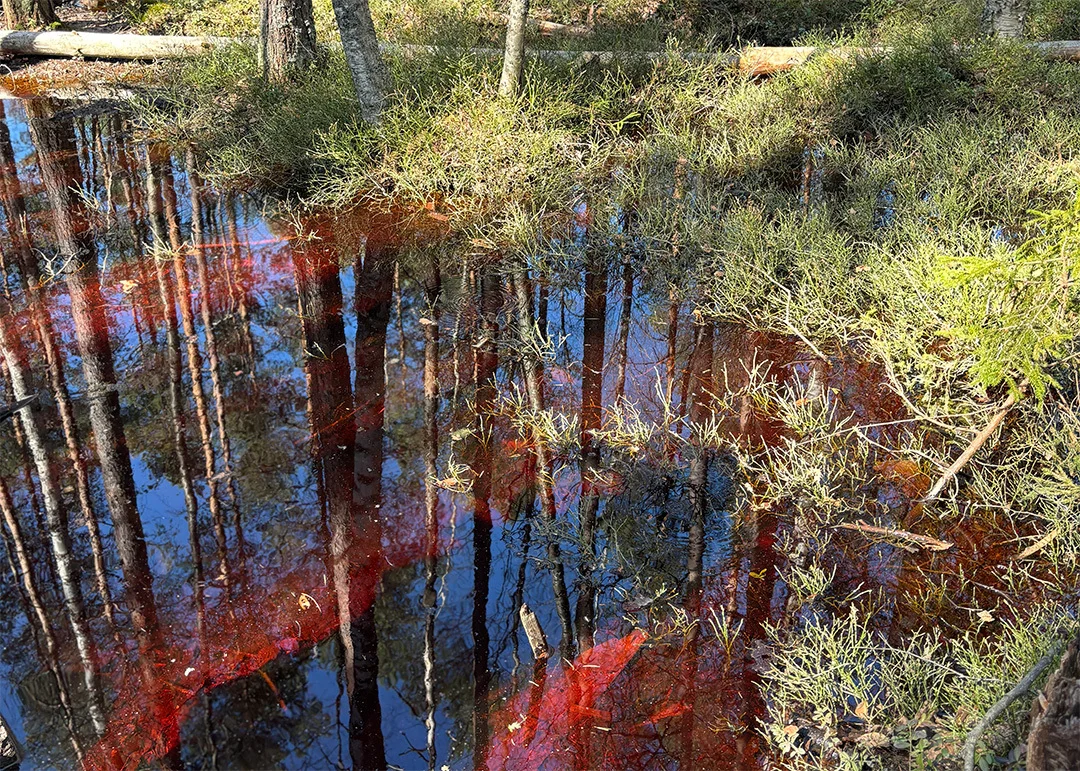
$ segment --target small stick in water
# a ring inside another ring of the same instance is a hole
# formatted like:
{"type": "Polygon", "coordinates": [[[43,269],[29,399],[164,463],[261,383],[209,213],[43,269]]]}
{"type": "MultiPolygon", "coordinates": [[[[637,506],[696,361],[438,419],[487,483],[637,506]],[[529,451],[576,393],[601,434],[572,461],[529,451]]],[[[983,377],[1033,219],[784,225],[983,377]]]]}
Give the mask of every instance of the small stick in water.
{"type": "Polygon", "coordinates": [[[522,604],[519,613],[521,622],[536,661],[541,661],[547,659],[550,653],[545,634],[536,615],[527,604],[522,604]]]}
{"type": "MultiPolygon", "coordinates": [[[[1010,394],[1000,409],[992,418],[984,429],[976,436],[965,450],[945,472],[922,501],[925,505],[934,501],[940,496],[946,486],[968,462],[997,429],[1011,410],[1018,402],[1017,392],[1010,394]]],[[[1023,390],[1027,384],[1026,379],[1020,385],[1018,390],[1023,390]]]]}
{"type": "MultiPolygon", "coordinates": [[[[852,530],[864,533],[878,535],[914,544],[923,548],[934,551],[944,551],[952,548],[954,544],[927,536],[908,532],[903,530],[870,525],[860,519],[857,523],[841,523],[835,526],[838,528],[852,530]]],[[[901,547],[908,551],[915,552],[914,548],[901,543],[901,547]]]]}
{"type": "Polygon", "coordinates": [[[0,405],[0,422],[10,418],[14,415],[21,409],[38,400],[38,394],[33,394],[10,405],[0,405]]]}

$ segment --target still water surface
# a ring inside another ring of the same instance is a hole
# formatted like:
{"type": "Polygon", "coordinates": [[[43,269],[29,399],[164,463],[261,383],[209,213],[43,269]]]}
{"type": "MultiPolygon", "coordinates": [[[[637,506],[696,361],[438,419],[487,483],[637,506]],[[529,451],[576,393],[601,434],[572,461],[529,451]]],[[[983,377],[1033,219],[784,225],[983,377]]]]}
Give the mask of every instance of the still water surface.
{"type": "MultiPolygon", "coordinates": [[[[723,396],[744,389],[752,369],[765,379],[822,383],[844,411],[871,425],[898,410],[879,382],[858,364],[815,365],[796,342],[702,321],[664,278],[639,274],[630,243],[590,250],[587,211],[574,224],[550,270],[531,269],[468,242],[444,239],[442,216],[371,211],[277,217],[257,196],[219,192],[190,172],[195,155],[133,142],[122,119],[105,109],[9,99],[0,117],[3,403],[38,394],[35,405],[0,426],[0,503],[6,522],[0,582],[0,711],[28,752],[22,768],[332,769],[337,768],[756,768],[762,761],[764,627],[784,614],[787,596],[774,547],[786,528],[770,510],[733,516],[732,491],[745,482],[730,454],[707,449],[699,438],[711,431],[749,448],[777,440],[777,428],[745,393],[732,405],[723,396]],[[522,625],[521,605],[534,611],[552,654],[538,663],[522,625]]],[[[838,583],[897,586],[895,549],[858,542],[855,557],[838,559],[838,583]]]]}

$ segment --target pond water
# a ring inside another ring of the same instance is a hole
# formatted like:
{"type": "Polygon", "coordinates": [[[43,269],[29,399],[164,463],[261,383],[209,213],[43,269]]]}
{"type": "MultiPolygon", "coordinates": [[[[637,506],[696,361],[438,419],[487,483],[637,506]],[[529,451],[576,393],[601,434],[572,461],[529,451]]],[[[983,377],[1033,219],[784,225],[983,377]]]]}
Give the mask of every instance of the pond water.
{"type": "MultiPolygon", "coordinates": [[[[766,760],[758,725],[768,707],[760,676],[767,654],[766,627],[788,611],[778,546],[792,526],[769,507],[734,507],[748,483],[733,457],[702,438],[721,435],[750,452],[779,440],[780,429],[754,400],[751,381],[818,383],[855,422],[876,427],[901,413],[876,371],[856,361],[818,361],[796,341],[702,320],[656,276],[637,275],[628,244],[606,243],[612,259],[590,258],[587,211],[570,230],[563,259],[530,271],[480,244],[444,239],[445,217],[435,211],[276,215],[258,197],[217,191],[191,173],[193,152],[166,152],[135,142],[114,112],[41,100],[5,101],[0,127],[3,403],[39,396],[17,419],[0,422],[0,503],[6,522],[0,581],[0,712],[26,751],[23,769],[512,768],[755,768],[766,760]],[[551,656],[538,658],[522,625],[524,604],[543,630],[551,656]]],[[[903,630],[905,553],[853,534],[837,536],[837,586],[882,589],[882,629],[903,630]]],[[[877,493],[883,509],[906,510],[913,475],[895,474],[877,493]]]]}

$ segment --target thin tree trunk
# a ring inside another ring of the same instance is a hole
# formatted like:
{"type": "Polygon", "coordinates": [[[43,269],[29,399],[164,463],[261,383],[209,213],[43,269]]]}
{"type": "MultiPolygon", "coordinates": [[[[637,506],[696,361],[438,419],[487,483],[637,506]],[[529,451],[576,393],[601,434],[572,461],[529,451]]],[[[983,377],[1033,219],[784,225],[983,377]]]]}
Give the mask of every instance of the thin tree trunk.
{"type": "Polygon", "coordinates": [[[996,37],[1008,39],[1018,39],[1023,37],[1025,23],[1029,8],[1030,0],[986,0],[983,13],[983,20],[988,32],[996,37]]]}
{"type": "Polygon", "coordinates": [[[439,385],[439,300],[441,292],[440,268],[437,254],[432,251],[424,284],[427,313],[424,327],[424,369],[423,373],[424,403],[425,513],[425,586],[423,600],[425,608],[424,641],[424,671],[428,764],[429,771],[436,769],[435,722],[435,623],[437,612],[437,597],[435,587],[438,571],[438,489],[435,484],[437,478],[439,385]]]}
{"type": "Polygon", "coordinates": [[[592,647],[595,627],[594,607],[597,590],[593,576],[596,545],[595,540],[596,517],[599,506],[599,495],[595,486],[595,476],[599,470],[600,448],[595,444],[594,434],[601,429],[603,408],[603,372],[605,349],[607,303],[607,266],[604,258],[592,254],[586,268],[584,281],[585,287],[583,330],[582,379],[580,422],[581,426],[581,452],[579,462],[581,497],[580,517],[581,563],[580,571],[581,581],[575,612],[575,619],[580,649],[586,650],[592,647]]]}
{"type": "Polygon", "coordinates": [[[275,83],[286,83],[293,77],[301,74],[309,68],[315,56],[316,35],[311,0],[260,0],[260,60],[264,77],[275,83]]]}
{"type": "Polygon", "coordinates": [[[529,0],[511,0],[508,17],[503,66],[499,87],[499,95],[503,97],[516,97],[520,91],[523,77],[526,25],[529,6],[529,0]]]}
{"type": "Polygon", "coordinates": [[[237,291],[237,303],[241,322],[241,326],[245,351],[249,364],[249,374],[253,388],[257,391],[258,385],[255,378],[255,372],[257,360],[256,347],[251,327],[250,308],[250,301],[248,295],[248,283],[238,233],[236,203],[235,197],[230,196],[227,205],[227,232],[235,264],[234,269],[238,278],[237,291]]]}
{"type": "MultiPolygon", "coordinates": [[[[42,534],[47,534],[47,529],[42,504],[33,479],[33,462],[21,421],[17,413],[11,422],[16,444],[19,450],[23,477],[36,529],[42,534]]],[[[10,376],[7,366],[2,357],[0,357],[0,371],[6,379],[2,383],[4,400],[10,404],[16,401],[14,394],[10,386],[10,376]]],[[[57,579],[52,562],[46,560],[46,566],[54,583],[57,579]]]]}
{"type": "MultiPolygon", "coordinates": [[[[45,605],[34,577],[32,558],[27,548],[8,487],[0,476],[0,509],[11,540],[12,551],[18,562],[18,571],[12,563],[12,571],[16,579],[21,577],[26,599],[38,621],[45,641],[44,652],[48,667],[56,682],[60,704],[64,714],[74,752],[81,764],[83,757],[83,747],[76,731],[70,694],[59,659],[59,644],[46,612],[45,605]]],[[[27,619],[30,620],[30,613],[26,612],[27,619]]]]}
{"type": "MultiPolygon", "coordinates": [[[[105,731],[104,705],[94,647],[87,620],[76,560],[73,554],[68,518],[55,468],[44,444],[44,429],[40,417],[31,406],[25,406],[20,412],[28,446],[34,461],[44,501],[50,539],[65,602],[80,658],[89,699],[88,709],[95,729],[99,734],[105,731]]],[[[22,349],[16,347],[8,323],[0,324],[0,354],[6,362],[13,392],[16,400],[26,399],[31,393],[27,381],[22,349]]]]}
{"type": "MultiPolygon", "coordinates": [[[[691,513],[688,533],[687,580],[684,607],[692,620],[699,618],[703,591],[703,563],[705,548],[705,520],[707,513],[707,489],[709,462],[709,450],[698,445],[690,464],[688,485],[691,513]]],[[[694,728],[696,720],[695,707],[697,685],[698,655],[697,644],[700,633],[700,623],[691,624],[684,647],[687,659],[682,668],[683,681],[686,693],[683,697],[687,709],[681,724],[682,741],[681,767],[691,768],[696,766],[694,728]]],[[[698,328],[697,341],[687,370],[693,373],[694,386],[691,397],[690,417],[692,425],[701,425],[708,417],[707,399],[712,390],[713,324],[708,324],[698,328]]]]}
{"type": "Polygon", "coordinates": [[[501,303],[499,278],[488,268],[483,271],[480,280],[480,321],[479,340],[475,349],[474,380],[476,384],[474,429],[476,436],[475,454],[472,461],[474,518],[473,538],[474,560],[474,590],[472,624],[473,651],[473,767],[478,771],[485,771],[489,739],[489,703],[490,675],[488,662],[490,642],[487,619],[491,562],[492,520],[490,504],[493,467],[491,417],[497,395],[495,379],[498,365],[497,341],[498,333],[498,314],[501,303]]]}
{"type": "Polygon", "coordinates": [[[349,67],[362,118],[369,123],[379,123],[387,94],[391,86],[390,73],[382,57],[371,16],[368,0],[332,0],[346,61],[349,67]]]}
{"type": "MultiPolygon", "coordinates": [[[[544,409],[541,381],[540,363],[534,349],[536,344],[528,283],[524,269],[518,268],[512,275],[512,282],[517,304],[517,318],[522,345],[525,351],[523,369],[530,409],[538,416],[544,409]]],[[[563,658],[569,661],[573,660],[574,634],[564,566],[558,541],[554,536],[549,536],[547,549],[548,565],[551,574],[557,614],[560,621],[562,634],[560,649],[563,658]]],[[[556,505],[554,496],[551,461],[545,439],[540,429],[536,427],[533,438],[537,463],[536,478],[541,504],[541,516],[552,525],[556,519],[556,505]]]]}
{"type": "Polygon", "coordinates": [[[616,335],[616,364],[617,370],[615,383],[614,404],[621,402],[625,394],[626,379],[628,358],[628,340],[632,317],[634,277],[633,266],[628,247],[624,247],[623,261],[622,265],[623,269],[622,301],[618,329],[616,335]]]}

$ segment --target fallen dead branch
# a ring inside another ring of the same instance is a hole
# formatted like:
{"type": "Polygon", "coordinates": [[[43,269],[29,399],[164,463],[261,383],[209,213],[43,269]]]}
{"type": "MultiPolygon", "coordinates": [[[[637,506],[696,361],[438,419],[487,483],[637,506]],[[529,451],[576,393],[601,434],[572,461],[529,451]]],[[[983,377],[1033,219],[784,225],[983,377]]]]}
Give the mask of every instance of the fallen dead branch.
{"type": "Polygon", "coordinates": [[[917,551],[916,546],[925,549],[933,551],[944,551],[952,548],[954,544],[930,537],[902,530],[871,525],[864,521],[860,520],[854,523],[841,523],[834,526],[840,529],[852,530],[866,534],[876,535],[897,540],[902,542],[899,546],[912,553],[917,551]]]}
{"type": "Polygon", "coordinates": [[[1060,533],[1059,528],[1054,528],[1045,536],[1019,553],[1015,559],[1022,560],[1032,556],[1048,545],[1057,538],[1060,533]]]}
{"type": "Polygon", "coordinates": [[[945,488],[966,465],[977,452],[996,431],[1010,411],[1018,402],[1018,394],[1027,386],[1027,381],[1023,381],[1017,390],[1010,394],[999,410],[991,419],[950,467],[945,471],[922,501],[925,505],[937,499],[945,488]]]}
{"type": "MultiPolygon", "coordinates": [[[[233,45],[253,45],[254,41],[243,38],[143,35],[52,30],[43,31],[0,30],[0,55],[71,57],[133,60],[152,60],[190,57],[233,45]]],[[[887,53],[889,49],[880,47],[848,47],[820,48],[808,46],[788,47],[749,47],[739,51],[714,52],[706,51],[686,51],[675,53],[663,51],[594,51],[529,49],[526,53],[530,57],[554,61],[577,61],[607,63],[619,61],[658,61],[674,56],[687,60],[704,61],[719,59],[727,62],[749,75],[768,75],[793,69],[820,55],[849,58],[887,53]]],[[[469,54],[482,58],[502,58],[502,48],[489,47],[465,48],[384,43],[381,47],[384,51],[403,55],[428,54],[469,54]]],[[[1031,49],[1052,60],[1080,62],[1080,41],[1043,41],[1030,44],[1031,49]]],[[[578,34],[577,27],[560,28],[552,22],[540,22],[537,30],[578,34]]]]}
{"type": "Polygon", "coordinates": [[[975,753],[979,739],[1000,715],[1015,701],[1026,693],[1042,673],[1058,655],[1062,649],[1064,643],[1059,640],[1044,657],[1037,662],[1019,682],[1016,686],[991,707],[984,717],[972,728],[967,737],[963,748],[964,766],[964,771],[975,771],[975,753]]]}

